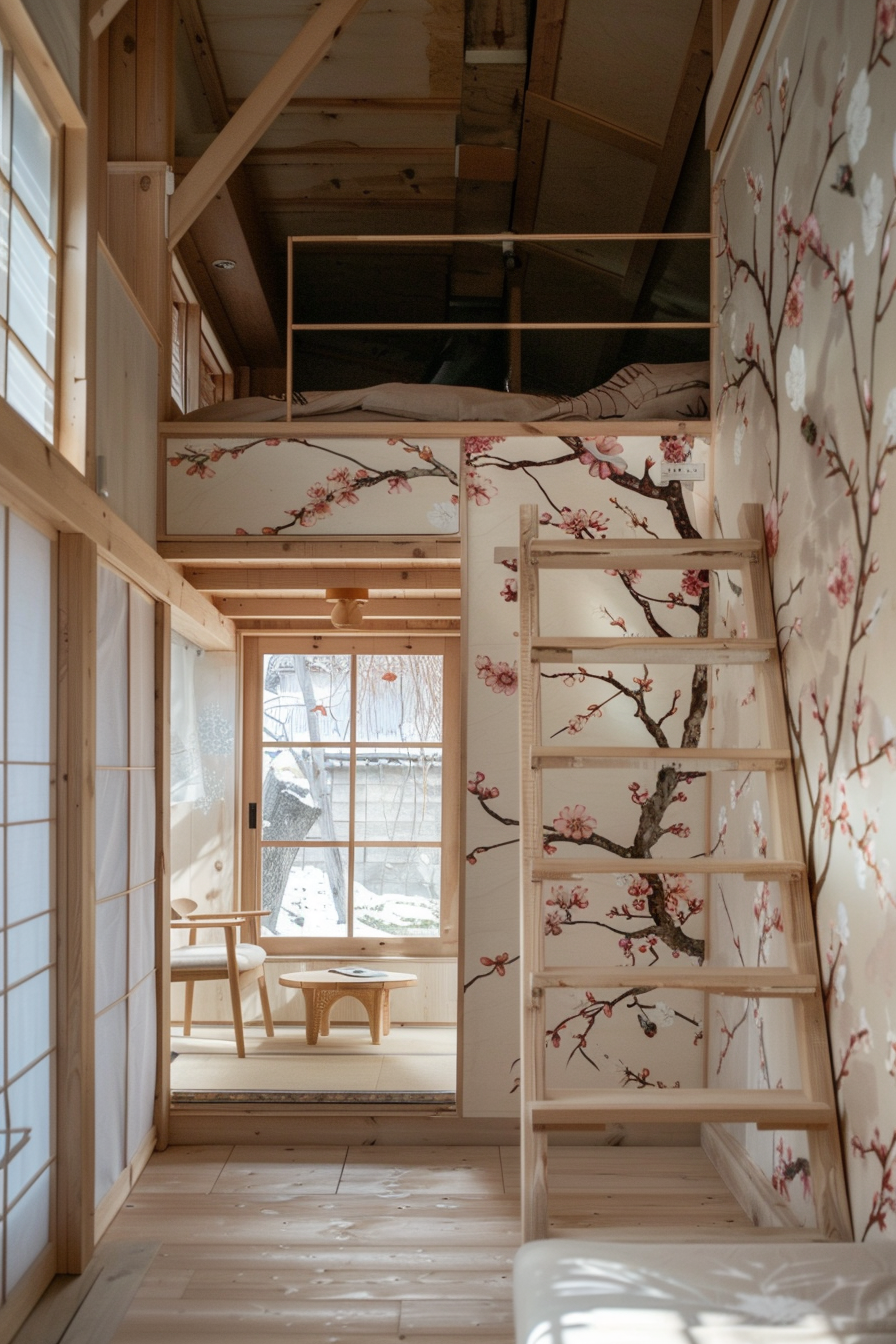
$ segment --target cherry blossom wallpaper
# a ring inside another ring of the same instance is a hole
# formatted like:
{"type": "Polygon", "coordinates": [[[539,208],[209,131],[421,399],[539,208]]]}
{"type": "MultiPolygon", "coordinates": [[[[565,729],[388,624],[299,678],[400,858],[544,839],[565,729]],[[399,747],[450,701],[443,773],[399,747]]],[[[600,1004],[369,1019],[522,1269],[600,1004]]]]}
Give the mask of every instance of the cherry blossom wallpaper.
{"type": "Polygon", "coordinates": [[[194,438],[167,440],[166,527],[168,535],[232,535],[305,536],[310,529],[325,535],[402,534],[450,534],[458,531],[458,440],[439,441],[431,448],[412,435],[405,439],[328,439],[320,441],[279,433],[274,425],[269,438],[194,438]]]}
{"type": "MultiPolygon", "coordinates": [[[[703,485],[661,484],[662,461],[706,461],[707,446],[687,438],[468,438],[464,441],[467,566],[467,819],[466,823],[463,1114],[507,1117],[518,1114],[519,1000],[519,620],[517,562],[505,551],[518,546],[520,504],[538,505],[542,535],[571,537],[691,537],[708,533],[710,512],[703,485]]],[[[569,859],[581,849],[619,857],[619,874],[577,884],[549,883],[544,892],[544,933],[548,966],[590,965],[595,961],[632,969],[626,989],[602,994],[548,991],[548,1084],[565,1088],[701,1086],[704,1074],[705,1045],[703,994],[648,990],[650,966],[685,959],[697,964],[705,954],[704,889],[684,872],[647,880],[626,871],[627,860],[654,854],[684,861],[707,850],[705,778],[657,767],[546,772],[544,778],[544,852],[569,859]]],[[[695,745],[708,740],[708,678],[706,667],[613,665],[612,659],[595,665],[542,665],[542,741],[558,745],[695,745]]],[[[705,572],[549,571],[542,576],[542,633],[608,635],[709,634],[711,589],[705,572]]]]}
{"type": "MultiPolygon", "coordinates": [[[[891,459],[896,448],[896,258],[891,255],[896,209],[896,4],[892,0],[798,0],[773,23],[730,137],[717,159],[715,189],[719,223],[716,487],[718,516],[725,535],[735,534],[741,501],[761,501],[772,564],[775,610],[786,675],[789,728],[797,756],[801,814],[813,895],[855,1233],[857,1240],[896,1236],[896,889],[893,870],[896,737],[893,685],[895,535],[889,524],[891,459]]],[[[794,1065],[783,1048],[778,1011],[753,1003],[712,1016],[710,1062],[721,1082],[787,1087],[794,1065]]],[[[746,910],[720,901],[713,936],[734,963],[772,961],[780,955],[782,915],[775,891],[760,891],[746,910]]],[[[766,806],[750,777],[713,799],[714,843],[724,851],[738,837],[773,846],[766,806]]],[[[803,1222],[812,1173],[797,1134],[750,1140],[752,1154],[803,1222]]],[[[716,687],[718,726],[756,696],[748,683],[735,695],[716,687]]],[[[735,589],[727,584],[720,593],[720,617],[734,627],[744,618],[735,589]]]]}

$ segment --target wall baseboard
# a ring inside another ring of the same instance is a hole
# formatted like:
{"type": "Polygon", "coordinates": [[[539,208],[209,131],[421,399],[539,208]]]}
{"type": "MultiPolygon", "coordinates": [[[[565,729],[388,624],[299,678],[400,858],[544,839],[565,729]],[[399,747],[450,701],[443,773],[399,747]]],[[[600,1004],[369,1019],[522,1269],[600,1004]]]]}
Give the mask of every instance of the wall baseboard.
{"type": "Polygon", "coordinates": [[[768,1178],[754,1162],[741,1144],[734,1139],[721,1124],[703,1124],[701,1139],[703,1149],[734,1197],[757,1227],[784,1228],[803,1230],[803,1226],[785,1200],[773,1190],[768,1178]]]}

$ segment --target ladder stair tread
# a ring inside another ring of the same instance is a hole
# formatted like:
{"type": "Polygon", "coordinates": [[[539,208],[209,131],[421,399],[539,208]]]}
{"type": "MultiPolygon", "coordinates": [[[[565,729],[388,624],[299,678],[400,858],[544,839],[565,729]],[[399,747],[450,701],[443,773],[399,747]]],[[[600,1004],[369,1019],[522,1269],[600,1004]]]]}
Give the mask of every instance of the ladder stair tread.
{"type": "Polygon", "coordinates": [[[602,851],[598,854],[586,854],[574,859],[546,859],[534,862],[531,867],[531,881],[561,881],[602,874],[702,874],[741,875],[748,881],[780,881],[797,880],[805,877],[806,869],[802,860],[753,859],[731,859],[672,857],[637,858],[608,856],[602,851]]]}
{"type": "Polygon", "coordinates": [[[723,995],[767,997],[786,997],[815,994],[818,988],[817,977],[813,972],[796,972],[787,967],[754,967],[653,966],[646,969],[627,967],[584,968],[580,967],[554,968],[531,972],[532,989],[564,988],[583,989],[623,988],[630,986],[651,990],[658,989],[694,989],[723,995]]]}
{"type": "Polygon", "coordinates": [[[767,662],[778,652],[775,639],[675,637],[643,636],[600,637],[539,635],[530,640],[532,662],[545,662],[571,660],[579,662],[594,661],[594,655],[607,655],[608,659],[617,663],[646,663],[745,664],[767,662]]]}
{"type": "Polygon", "coordinates": [[[765,772],[789,769],[792,759],[789,750],[772,748],[746,748],[696,747],[662,748],[615,746],[610,747],[592,746],[532,746],[530,760],[532,769],[573,768],[607,768],[626,765],[635,768],[651,768],[663,764],[692,764],[702,772],[716,770],[765,772]]]}
{"type": "Polygon", "coordinates": [[[590,1093],[557,1091],[528,1104],[533,1125],[568,1125],[580,1123],[589,1126],[616,1123],[692,1122],[697,1123],[754,1123],[760,1128],[826,1128],[837,1119],[831,1106],[795,1089],[668,1088],[613,1089],[590,1093]]]}
{"type": "Polygon", "coordinates": [[[761,542],[756,538],[732,539],[661,539],[646,542],[638,538],[556,540],[547,538],[530,541],[529,556],[532,563],[543,569],[551,568],[670,569],[676,568],[704,570],[742,570],[759,559],[761,542]]]}

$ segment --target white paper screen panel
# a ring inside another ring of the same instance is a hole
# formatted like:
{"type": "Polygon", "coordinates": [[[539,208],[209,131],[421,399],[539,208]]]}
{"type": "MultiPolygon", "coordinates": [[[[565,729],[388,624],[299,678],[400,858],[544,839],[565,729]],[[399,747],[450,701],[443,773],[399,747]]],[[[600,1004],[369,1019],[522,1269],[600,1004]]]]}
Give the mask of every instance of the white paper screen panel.
{"type": "Polygon", "coordinates": [[[97,1099],[95,1199],[97,1206],[108,1195],[152,1127],[156,1061],[155,908],[155,607],[141,592],[102,565],[98,580],[97,688],[98,742],[96,832],[96,1011],[97,1099]]]}
{"type": "Polygon", "coordinates": [[[6,896],[0,920],[0,1038],[0,1081],[5,1129],[0,1130],[0,1147],[11,1156],[0,1172],[0,1296],[5,1300],[53,1237],[50,1196],[55,1155],[53,1079],[55,1047],[55,942],[51,932],[54,903],[52,834],[54,814],[52,739],[54,669],[52,632],[54,621],[52,574],[54,548],[48,537],[6,509],[0,509],[0,842],[0,860],[6,896]]]}

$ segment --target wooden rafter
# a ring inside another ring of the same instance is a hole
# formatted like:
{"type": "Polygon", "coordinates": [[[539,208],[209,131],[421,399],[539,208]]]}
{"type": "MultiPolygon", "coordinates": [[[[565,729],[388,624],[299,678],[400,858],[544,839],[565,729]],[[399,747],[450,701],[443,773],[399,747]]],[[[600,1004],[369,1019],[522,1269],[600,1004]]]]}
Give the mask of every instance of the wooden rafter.
{"type": "Polygon", "coordinates": [[[94,41],[98,41],[102,34],[124,7],[128,0],[92,0],[88,10],[88,27],[94,41]]]}
{"type": "MultiPolygon", "coordinates": [[[[210,289],[215,295],[214,306],[228,315],[220,338],[231,347],[228,352],[235,363],[276,364],[281,358],[282,305],[271,306],[270,295],[278,294],[281,288],[272,264],[265,228],[257,209],[247,173],[240,164],[193,228],[195,249],[182,250],[182,260],[204,301],[210,289]],[[239,274],[211,272],[211,263],[220,255],[239,261],[239,274]],[[240,335],[235,342],[227,338],[238,326],[240,335]],[[239,346],[246,352],[241,358],[236,357],[239,346]]],[[[230,119],[224,87],[198,0],[178,0],[180,15],[214,126],[219,133],[230,119]]],[[[185,175],[197,162],[175,160],[175,172],[185,175]]],[[[216,322],[212,312],[207,309],[211,321],[216,322]]]]}
{"type": "Polygon", "coordinates": [[[319,7],[219,134],[174,193],[170,205],[169,248],[174,248],[205,207],[290,99],[295,89],[321,61],[344,26],[363,8],[367,0],[323,0],[319,7]]]}
{"type": "Polygon", "coordinates": [[[659,163],[664,147],[660,143],[608,122],[591,114],[528,89],[526,96],[526,112],[550,122],[557,122],[585,135],[652,163],[659,163]]]}
{"type": "Polygon", "coordinates": [[[523,120],[513,218],[513,230],[522,232],[531,231],[534,227],[549,124],[545,115],[529,108],[528,99],[529,92],[551,100],[553,96],[567,0],[538,0],[533,35],[526,108],[523,120]]]}
{"type": "MultiPolygon", "coordinates": [[[[289,99],[281,109],[281,113],[306,114],[337,114],[350,112],[417,115],[456,113],[460,107],[460,99],[456,97],[398,98],[356,97],[335,97],[327,98],[298,96],[289,99]]],[[[233,99],[228,101],[228,109],[231,113],[239,110],[246,100],[233,99]]]]}

